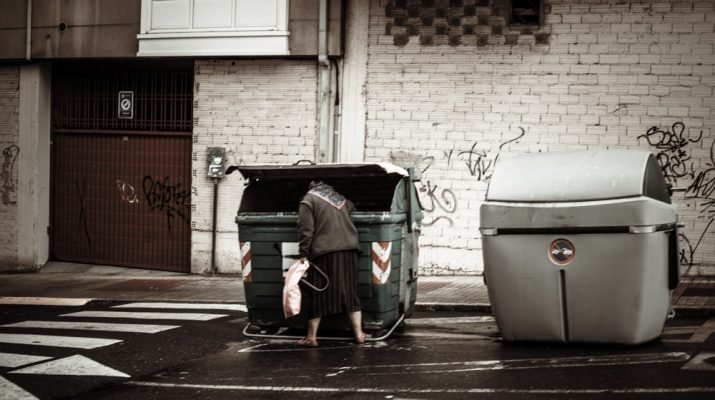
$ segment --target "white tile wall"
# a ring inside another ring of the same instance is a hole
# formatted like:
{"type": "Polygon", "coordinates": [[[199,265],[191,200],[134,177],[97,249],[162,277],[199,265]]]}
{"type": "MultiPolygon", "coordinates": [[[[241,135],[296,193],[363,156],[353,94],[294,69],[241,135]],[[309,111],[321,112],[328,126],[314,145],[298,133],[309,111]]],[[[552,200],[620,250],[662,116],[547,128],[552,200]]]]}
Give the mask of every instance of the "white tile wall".
{"type": "MultiPolygon", "coordinates": [[[[192,213],[192,271],[203,272],[210,267],[213,190],[213,183],[206,175],[206,148],[211,147],[226,147],[229,165],[252,164],[290,164],[302,159],[315,160],[316,139],[317,61],[309,60],[208,60],[195,62],[194,122],[194,150],[193,202],[196,206],[192,213]]],[[[244,182],[239,173],[233,173],[219,183],[218,214],[217,266],[219,272],[232,273],[241,271],[235,220],[244,182]]]]}
{"type": "Polygon", "coordinates": [[[421,245],[421,273],[480,273],[482,266],[478,228],[478,210],[497,159],[521,153],[606,148],[647,148],[662,158],[671,181],[678,186],[691,187],[689,194],[676,194],[680,220],[686,225],[680,242],[683,253],[683,267],[688,273],[715,274],[715,131],[715,94],[715,1],[673,1],[547,0],[546,28],[551,31],[550,44],[505,46],[443,45],[421,46],[414,36],[406,46],[394,46],[392,37],[385,34],[385,25],[393,20],[385,15],[386,0],[371,0],[367,95],[367,160],[413,164],[424,170],[420,196],[427,210],[421,245]],[[653,126],[676,136],[667,146],[650,145],[643,135],[653,126]]]}

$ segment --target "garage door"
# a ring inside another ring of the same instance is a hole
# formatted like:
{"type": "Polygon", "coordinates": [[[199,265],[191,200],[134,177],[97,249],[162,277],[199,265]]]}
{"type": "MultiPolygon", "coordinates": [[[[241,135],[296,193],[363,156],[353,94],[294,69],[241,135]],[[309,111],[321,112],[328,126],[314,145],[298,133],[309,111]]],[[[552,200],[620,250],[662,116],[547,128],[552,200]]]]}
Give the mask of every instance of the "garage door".
{"type": "Polygon", "coordinates": [[[52,212],[51,240],[53,258],[57,260],[184,272],[190,272],[191,196],[191,146],[193,68],[190,64],[129,62],[125,63],[94,62],[90,63],[65,63],[53,67],[52,212]],[[130,103],[131,118],[120,118],[120,91],[130,103]]]}

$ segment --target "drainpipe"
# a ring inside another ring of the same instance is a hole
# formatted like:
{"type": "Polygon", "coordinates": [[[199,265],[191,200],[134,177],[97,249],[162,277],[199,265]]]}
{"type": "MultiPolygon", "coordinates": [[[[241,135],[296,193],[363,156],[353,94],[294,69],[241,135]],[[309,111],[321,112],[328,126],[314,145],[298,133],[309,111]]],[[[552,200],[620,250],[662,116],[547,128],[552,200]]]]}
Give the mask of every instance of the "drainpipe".
{"type": "Polygon", "coordinates": [[[212,221],[212,234],[211,257],[211,263],[210,268],[211,274],[215,275],[217,271],[216,264],[216,243],[217,223],[218,191],[218,184],[219,178],[212,178],[213,182],[213,198],[212,221]]]}
{"type": "Polygon", "coordinates": [[[26,38],[26,52],[25,57],[27,61],[31,61],[31,38],[32,24],[31,26],[32,20],[32,0],[27,0],[27,15],[26,38]]]}
{"type": "Polygon", "coordinates": [[[319,83],[319,119],[318,123],[319,127],[319,162],[333,162],[333,155],[330,146],[330,116],[331,68],[331,64],[328,57],[328,32],[327,28],[328,24],[328,0],[320,0],[319,11],[318,59],[318,65],[320,70],[319,83]]]}

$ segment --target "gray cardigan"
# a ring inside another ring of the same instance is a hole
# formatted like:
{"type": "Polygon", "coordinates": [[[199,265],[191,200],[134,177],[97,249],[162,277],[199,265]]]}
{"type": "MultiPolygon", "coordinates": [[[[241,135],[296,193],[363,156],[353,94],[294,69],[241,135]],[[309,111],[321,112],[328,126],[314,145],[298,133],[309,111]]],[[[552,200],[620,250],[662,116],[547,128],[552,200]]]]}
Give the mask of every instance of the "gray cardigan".
{"type": "Polygon", "coordinates": [[[299,256],[311,259],[332,252],[346,250],[359,249],[359,244],[357,230],[349,214],[356,208],[350,200],[346,200],[345,204],[339,209],[335,207],[325,200],[308,192],[299,204],[298,220],[299,244],[299,256]]]}

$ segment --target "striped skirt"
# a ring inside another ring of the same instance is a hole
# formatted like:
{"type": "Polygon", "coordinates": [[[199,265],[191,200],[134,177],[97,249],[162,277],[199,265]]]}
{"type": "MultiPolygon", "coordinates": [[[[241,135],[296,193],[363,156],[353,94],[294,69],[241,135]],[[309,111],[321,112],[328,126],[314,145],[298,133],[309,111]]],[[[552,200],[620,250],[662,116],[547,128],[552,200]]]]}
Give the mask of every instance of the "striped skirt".
{"type": "MultiPolygon", "coordinates": [[[[310,319],[346,312],[354,312],[362,310],[358,293],[358,254],[356,250],[338,251],[320,256],[310,261],[321,269],[329,278],[330,283],[326,291],[318,292],[302,284],[303,301],[302,309],[306,316],[310,319]]],[[[325,286],[325,278],[311,267],[308,271],[306,280],[320,289],[325,286]]]]}

